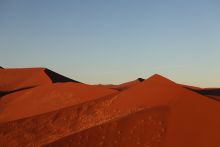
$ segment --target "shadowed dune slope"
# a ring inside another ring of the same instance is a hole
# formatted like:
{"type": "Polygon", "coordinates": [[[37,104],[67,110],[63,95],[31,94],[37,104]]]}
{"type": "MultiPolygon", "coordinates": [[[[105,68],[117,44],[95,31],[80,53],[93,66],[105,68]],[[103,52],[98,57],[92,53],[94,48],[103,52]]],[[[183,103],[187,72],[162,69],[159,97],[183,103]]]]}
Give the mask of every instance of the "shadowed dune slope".
{"type": "Polygon", "coordinates": [[[220,88],[203,88],[192,86],[180,84],[178,84],[184,87],[185,88],[200,94],[202,95],[209,96],[220,96],[220,88]]]}
{"type": "Polygon", "coordinates": [[[97,98],[117,92],[117,91],[106,88],[95,86],[88,85],[80,83],[75,83],[69,82],[67,83],[63,83],[49,84],[26,90],[10,94],[3,97],[0,102],[0,109],[1,107],[0,116],[0,122],[10,121],[27,117],[48,112],[67,107],[88,101],[93,100],[97,98]]]}
{"type": "Polygon", "coordinates": [[[50,79],[51,79],[52,83],[65,82],[72,82],[81,83],[77,81],[76,81],[64,76],[57,73],[48,69],[45,69],[44,71],[50,79]]]}
{"type": "MultiPolygon", "coordinates": [[[[138,124],[139,120],[142,120],[148,117],[148,109],[151,115],[159,116],[157,120],[161,120],[166,123],[165,128],[165,133],[157,136],[163,136],[157,140],[157,143],[151,142],[152,146],[165,147],[193,147],[197,146],[201,147],[205,147],[209,146],[216,147],[220,144],[219,136],[220,124],[219,126],[220,120],[218,117],[220,110],[220,103],[207,97],[187,89],[159,75],[155,75],[142,82],[124,91],[117,93],[113,93],[113,96],[105,96],[101,98],[68,107],[51,112],[23,119],[0,124],[0,136],[1,138],[0,143],[4,145],[19,146],[33,145],[40,146],[46,144],[50,145],[58,143],[65,144],[65,140],[68,142],[76,138],[76,142],[72,143],[73,145],[83,143],[79,142],[78,136],[88,136],[88,140],[85,141],[86,146],[90,144],[99,146],[98,141],[93,140],[92,134],[100,133],[100,135],[108,135],[110,129],[112,132],[112,137],[111,134],[108,142],[105,138],[103,143],[114,145],[114,141],[116,140],[115,146],[126,146],[126,141],[122,140],[129,140],[130,132],[125,130],[131,128],[130,123],[138,124]],[[123,132],[120,137],[114,137],[117,130],[123,132]],[[105,128],[101,134],[99,128],[99,127],[100,125],[105,128]],[[115,123],[119,125],[119,128],[112,129],[115,123]],[[166,110],[161,111],[161,107],[166,108],[166,110]],[[163,114],[169,109],[169,113],[163,114]],[[145,111],[140,113],[140,109],[145,111]]],[[[144,137],[142,131],[156,132],[150,130],[154,127],[148,127],[142,126],[141,129],[137,129],[134,137],[136,137],[127,143],[138,143],[136,145],[141,147],[148,144],[147,142],[143,142],[144,137]],[[139,143],[137,138],[141,141],[139,143]]],[[[151,123],[151,120],[147,120],[146,124],[151,123]]],[[[102,137],[98,137],[97,140],[101,141],[102,137]]]]}
{"type": "Polygon", "coordinates": [[[220,101],[220,88],[206,88],[202,89],[189,89],[191,90],[198,93],[212,98],[216,100],[220,101]]]}
{"type": "Polygon", "coordinates": [[[219,101],[220,99],[220,88],[202,88],[191,86],[186,85],[182,85],[183,87],[192,91],[200,94],[214,99],[219,101]]]}

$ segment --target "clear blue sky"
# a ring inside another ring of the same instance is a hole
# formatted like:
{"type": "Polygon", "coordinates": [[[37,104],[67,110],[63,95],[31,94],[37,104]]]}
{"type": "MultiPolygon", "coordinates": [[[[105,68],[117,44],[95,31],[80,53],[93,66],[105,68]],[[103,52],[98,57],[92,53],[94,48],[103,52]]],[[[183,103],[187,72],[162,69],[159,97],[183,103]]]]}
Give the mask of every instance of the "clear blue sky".
{"type": "Polygon", "coordinates": [[[155,73],[161,74],[177,82],[204,87],[220,87],[220,1],[216,0],[58,0],[0,0],[0,65],[4,67],[30,67],[39,66],[46,67],[77,80],[93,84],[96,83],[119,83],[135,79],[139,77],[147,77],[155,73]]]}

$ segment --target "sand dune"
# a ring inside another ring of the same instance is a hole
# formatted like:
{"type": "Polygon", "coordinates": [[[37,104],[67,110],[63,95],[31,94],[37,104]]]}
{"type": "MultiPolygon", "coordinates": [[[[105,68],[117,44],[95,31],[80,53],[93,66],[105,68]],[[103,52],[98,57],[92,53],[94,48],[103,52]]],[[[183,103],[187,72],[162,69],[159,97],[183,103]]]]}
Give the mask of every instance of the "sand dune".
{"type": "Polygon", "coordinates": [[[23,118],[48,112],[67,107],[81,103],[111,94],[117,92],[117,91],[105,88],[94,86],[78,83],[72,83],[68,82],[68,83],[49,84],[26,90],[14,93],[4,96],[0,102],[0,106],[2,109],[0,112],[0,122],[4,122],[23,118]]]}
{"type": "Polygon", "coordinates": [[[25,89],[32,88],[40,85],[52,83],[63,82],[78,82],[54,72],[48,69],[44,68],[17,68],[13,69],[1,69],[0,72],[0,94],[3,95],[17,91],[19,91],[25,89]]]}
{"type": "Polygon", "coordinates": [[[136,80],[124,83],[117,85],[110,85],[112,84],[106,85],[101,85],[101,84],[97,86],[103,87],[106,87],[107,88],[116,90],[121,91],[127,90],[128,89],[144,81],[144,79],[140,78],[139,78],[136,80]]]}
{"type": "Polygon", "coordinates": [[[169,110],[165,107],[157,107],[159,108],[149,109],[149,108],[138,111],[114,120],[112,120],[104,124],[95,126],[91,128],[69,136],[63,138],[59,140],[44,146],[49,147],[56,146],[54,147],[67,146],[81,147],[96,146],[103,146],[108,147],[117,146],[119,147],[124,146],[128,147],[143,146],[157,146],[161,145],[161,143],[165,138],[166,129],[165,129],[168,122],[166,118],[169,110]]]}
{"type": "Polygon", "coordinates": [[[191,86],[181,85],[174,82],[159,75],[154,75],[145,80],[141,79],[118,85],[89,85],[76,82],[68,82],[61,80],[66,83],[45,83],[37,87],[16,92],[3,96],[0,102],[0,144],[7,146],[69,146],[86,147],[90,146],[117,147],[125,146],[130,147],[197,147],[205,147],[209,146],[214,147],[218,147],[220,143],[218,136],[220,129],[220,119],[217,117],[220,111],[220,103],[213,98],[218,96],[218,89],[203,89],[191,86]]]}

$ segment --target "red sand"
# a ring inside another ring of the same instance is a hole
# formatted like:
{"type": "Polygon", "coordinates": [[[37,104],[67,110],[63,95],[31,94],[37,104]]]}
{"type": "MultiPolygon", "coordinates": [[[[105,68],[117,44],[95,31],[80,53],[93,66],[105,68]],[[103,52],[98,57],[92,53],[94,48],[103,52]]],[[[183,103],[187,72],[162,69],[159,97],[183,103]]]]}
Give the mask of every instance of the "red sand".
{"type": "Polygon", "coordinates": [[[2,109],[0,112],[0,122],[4,122],[23,118],[52,111],[81,103],[101,97],[112,94],[117,92],[117,91],[105,88],[78,83],[61,83],[57,84],[50,84],[30,89],[17,92],[4,96],[0,102],[0,106],[2,109]]]}
{"type": "MultiPolygon", "coordinates": [[[[140,147],[205,147],[209,146],[216,147],[220,145],[219,135],[220,127],[220,120],[218,116],[220,109],[220,103],[203,92],[194,91],[188,87],[177,84],[159,75],[155,75],[142,82],[138,82],[125,84],[121,87],[127,87],[117,91],[101,86],[91,86],[79,83],[71,83],[49,84],[3,96],[0,102],[0,119],[2,123],[0,123],[0,144],[7,146],[70,146],[85,147],[89,146],[118,147],[124,146],[133,147],[135,146],[140,147]]],[[[214,89],[214,96],[218,95],[218,90],[214,89]]],[[[199,88],[195,90],[203,90],[199,88]]],[[[209,95],[211,90],[208,90],[209,95]]],[[[213,95],[213,89],[211,91],[213,95]]]]}
{"type": "Polygon", "coordinates": [[[63,82],[69,82],[80,83],[77,81],[75,81],[66,77],[63,76],[48,69],[44,68],[15,68],[13,69],[0,69],[0,95],[1,93],[5,93],[7,94],[13,92],[31,88],[42,85],[47,84],[63,82]]]}
{"type": "Polygon", "coordinates": [[[44,84],[52,83],[48,76],[44,73],[45,68],[22,68],[20,69],[0,69],[0,91],[10,91],[19,89],[23,88],[27,88],[36,86],[44,84]]]}
{"type": "Polygon", "coordinates": [[[159,146],[165,137],[167,121],[166,119],[168,110],[162,107],[160,108],[142,110],[120,118],[101,125],[95,126],[91,128],[61,139],[45,146],[49,147],[56,146],[54,147],[67,146],[81,147],[96,146],[110,147],[113,146],[122,147],[124,146],[129,147],[144,146],[142,147],[149,146],[159,146]]]}
{"type": "Polygon", "coordinates": [[[114,85],[110,84],[108,85],[104,85],[100,84],[96,86],[105,87],[110,89],[114,89],[119,91],[123,91],[128,89],[139,84],[140,83],[144,81],[144,79],[139,78],[139,79],[132,81],[124,83],[118,85],[114,85]]]}

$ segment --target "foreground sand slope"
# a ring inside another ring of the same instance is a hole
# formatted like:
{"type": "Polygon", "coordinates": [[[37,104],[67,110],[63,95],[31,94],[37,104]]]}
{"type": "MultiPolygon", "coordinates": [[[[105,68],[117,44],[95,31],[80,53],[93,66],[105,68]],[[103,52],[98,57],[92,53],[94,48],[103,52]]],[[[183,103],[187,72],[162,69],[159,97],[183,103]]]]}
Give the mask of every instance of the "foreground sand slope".
{"type": "Polygon", "coordinates": [[[63,138],[59,140],[44,146],[47,147],[73,146],[76,147],[92,147],[96,146],[105,147],[124,147],[122,146],[129,147],[147,147],[160,146],[163,142],[165,137],[167,125],[167,118],[170,110],[165,107],[157,107],[153,109],[143,108],[135,112],[125,116],[123,116],[117,119],[114,119],[106,123],[99,125],[95,126],[91,128],[69,136],[63,138]]]}
{"type": "Polygon", "coordinates": [[[0,105],[1,110],[0,113],[0,122],[5,122],[23,118],[32,116],[37,115],[48,112],[71,106],[88,101],[101,97],[115,93],[117,93],[117,91],[106,88],[94,86],[78,83],[69,82],[67,83],[63,83],[49,84],[30,89],[25,90],[13,93],[5,96],[1,98],[0,105]]]}

